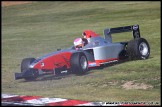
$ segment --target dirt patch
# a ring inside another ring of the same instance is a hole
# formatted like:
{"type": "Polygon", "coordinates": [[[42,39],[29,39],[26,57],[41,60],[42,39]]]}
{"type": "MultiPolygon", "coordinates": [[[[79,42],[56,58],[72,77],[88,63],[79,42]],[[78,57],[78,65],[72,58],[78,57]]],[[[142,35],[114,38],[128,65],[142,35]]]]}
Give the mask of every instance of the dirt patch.
{"type": "Polygon", "coordinates": [[[19,5],[20,4],[31,3],[31,1],[2,1],[1,4],[2,7],[6,6],[19,5]]]}
{"type": "Polygon", "coordinates": [[[122,86],[121,84],[122,88],[127,89],[144,89],[153,88],[153,86],[142,83],[135,83],[132,81],[127,81],[129,82],[125,82],[122,86]]]}

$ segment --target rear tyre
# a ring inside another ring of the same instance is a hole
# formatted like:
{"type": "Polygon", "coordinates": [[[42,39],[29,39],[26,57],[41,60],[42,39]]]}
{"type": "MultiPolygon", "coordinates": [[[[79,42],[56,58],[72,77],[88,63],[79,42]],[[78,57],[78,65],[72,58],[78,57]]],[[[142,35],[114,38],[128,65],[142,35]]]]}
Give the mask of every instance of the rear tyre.
{"type": "Polygon", "coordinates": [[[147,59],[149,57],[150,53],[150,48],[148,42],[147,43],[146,39],[142,38],[137,38],[132,40],[128,43],[127,50],[129,58],[130,59],[132,60],[137,59],[138,60],[139,58],[139,60],[143,59],[147,59]]]}
{"type": "Polygon", "coordinates": [[[71,67],[72,72],[76,74],[83,74],[87,72],[88,70],[88,62],[85,54],[81,52],[77,53],[74,53],[71,57],[70,61],[71,67]]]}
{"type": "Polygon", "coordinates": [[[36,70],[29,68],[30,64],[34,61],[35,61],[35,58],[26,58],[22,60],[21,65],[21,71],[24,75],[25,76],[27,77],[23,78],[28,81],[33,80],[35,80],[38,76],[39,75],[37,70],[36,70]]]}

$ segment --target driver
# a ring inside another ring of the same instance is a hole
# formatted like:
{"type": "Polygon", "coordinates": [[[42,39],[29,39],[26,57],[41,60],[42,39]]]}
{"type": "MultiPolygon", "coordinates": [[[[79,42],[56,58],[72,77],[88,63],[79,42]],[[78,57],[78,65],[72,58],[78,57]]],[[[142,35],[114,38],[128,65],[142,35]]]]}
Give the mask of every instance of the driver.
{"type": "Polygon", "coordinates": [[[84,47],[84,40],[83,42],[82,38],[76,38],[73,43],[74,43],[74,46],[76,50],[77,50],[84,47]]]}

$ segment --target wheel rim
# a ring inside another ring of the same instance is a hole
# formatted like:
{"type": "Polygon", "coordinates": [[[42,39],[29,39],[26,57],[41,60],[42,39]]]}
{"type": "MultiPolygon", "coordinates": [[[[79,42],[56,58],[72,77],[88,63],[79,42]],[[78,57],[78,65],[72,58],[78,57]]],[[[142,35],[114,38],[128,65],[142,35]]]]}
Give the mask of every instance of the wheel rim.
{"type": "Polygon", "coordinates": [[[87,61],[85,57],[83,55],[80,59],[80,63],[83,70],[85,70],[87,67],[87,61]]]}
{"type": "Polygon", "coordinates": [[[146,43],[142,42],[139,46],[139,50],[142,55],[144,56],[148,54],[148,47],[146,43]]]}

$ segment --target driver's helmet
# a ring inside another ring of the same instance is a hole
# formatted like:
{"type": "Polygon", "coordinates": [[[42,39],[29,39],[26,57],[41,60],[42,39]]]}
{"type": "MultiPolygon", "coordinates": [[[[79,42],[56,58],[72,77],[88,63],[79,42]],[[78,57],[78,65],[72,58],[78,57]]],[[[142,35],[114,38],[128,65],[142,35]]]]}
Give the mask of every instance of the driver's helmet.
{"type": "Polygon", "coordinates": [[[83,47],[84,46],[84,42],[83,42],[82,38],[76,38],[73,43],[74,43],[74,45],[75,49],[79,49],[83,47]]]}
{"type": "Polygon", "coordinates": [[[92,37],[99,36],[99,34],[97,34],[91,30],[86,30],[82,32],[83,39],[84,38],[88,40],[88,42],[90,42],[90,38],[92,37]]]}

